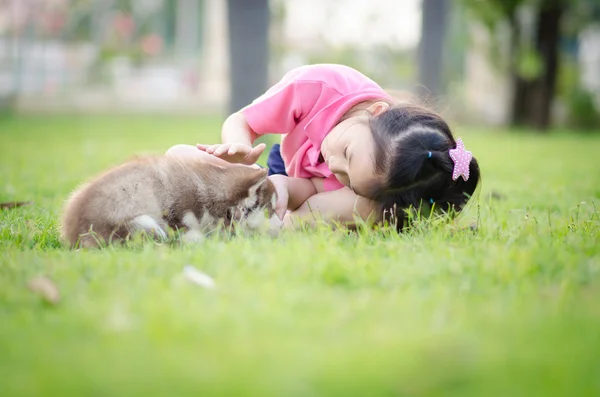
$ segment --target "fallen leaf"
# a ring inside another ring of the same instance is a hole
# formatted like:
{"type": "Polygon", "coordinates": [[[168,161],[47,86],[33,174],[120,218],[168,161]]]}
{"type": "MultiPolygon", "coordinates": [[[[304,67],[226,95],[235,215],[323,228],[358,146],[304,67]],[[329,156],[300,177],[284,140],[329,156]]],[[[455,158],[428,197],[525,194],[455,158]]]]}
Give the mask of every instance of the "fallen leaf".
{"type": "Polygon", "coordinates": [[[202,272],[191,265],[186,265],[184,268],[184,276],[190,281],[196,284],[205,288],[211,289],[215,288],[215,283],[213,278],[202,272]]]}
{"type": "Polygon", "coordinates": [[[15,202],[8,202],[0,203],[0,209],[11,209],[23,206],[27,206],[32,204],[32,202],[30,201],[19,201],[15,202]]]}
{"type": "Polygon", "coordinates": [[[497,191],[491,191],[489,195],[489,197],[493,200],[495,200],[502,201],[506,199],[506,196],[503,194],[497,191]]]}
{"type": "Polygon", "coordinates": [[[28,288],[33,292],[39,295],[47,302],[53,304],[57,304],[60,300],[60,294],[58,289],[52,280],[44,276],[38,276],[31,279],[27,284],[28,288]]]}

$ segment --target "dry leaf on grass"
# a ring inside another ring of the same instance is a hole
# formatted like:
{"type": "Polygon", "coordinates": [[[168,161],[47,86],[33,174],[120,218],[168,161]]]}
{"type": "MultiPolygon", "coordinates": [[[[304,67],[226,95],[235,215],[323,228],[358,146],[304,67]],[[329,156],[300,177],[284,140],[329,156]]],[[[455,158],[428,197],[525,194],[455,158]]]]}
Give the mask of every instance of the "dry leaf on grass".
{"type": "Polygon", "coordinates": [[[19,207],[31,205],[33,203],[30,201],[18,201],[16,202],[8,202],[0,203],[0,209],[11,209],[19,207]]]}
{"type": "Polygon", "coordinates": [[[53,304],[57,304],[60,300],[60,294],[58,289],[53,281],[48,278],[44,276],[38,276],[31,279],[27,284],[28,288],[33,292],[37,294],[43,298],[47,302],[53,304]]]}

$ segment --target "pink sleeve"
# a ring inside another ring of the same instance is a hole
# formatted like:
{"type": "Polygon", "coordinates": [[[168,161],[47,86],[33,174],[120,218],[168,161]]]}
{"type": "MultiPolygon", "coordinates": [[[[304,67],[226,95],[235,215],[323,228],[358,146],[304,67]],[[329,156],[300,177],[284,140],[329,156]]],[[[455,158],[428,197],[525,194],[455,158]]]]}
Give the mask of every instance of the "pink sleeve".
{"type": "Polygon", "coordinates": [[[323,182],[323,187],[325,191],[331,191],[340,189],[344,187],[344,185],[340,182],[337,179],[334,175],[330,175],[330,176],[326,178],[323,182]]]}
{"type": "Polygon", "coordinates": [[[286,81],[282,81],[270,89],[263,95],[242,110],[248,124],[256,134],[264,134],[268,133],[285,134],[291,132],[295,127],[310,111],[315,104],[322,88],[321,84],[309,82],[286,81]]]}

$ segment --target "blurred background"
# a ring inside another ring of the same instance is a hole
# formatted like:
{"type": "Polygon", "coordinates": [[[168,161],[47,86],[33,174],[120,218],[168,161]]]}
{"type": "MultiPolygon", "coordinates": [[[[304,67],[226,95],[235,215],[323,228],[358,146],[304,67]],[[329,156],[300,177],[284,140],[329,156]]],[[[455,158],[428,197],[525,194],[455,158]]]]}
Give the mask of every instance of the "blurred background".
{"type": "Polygon", "coordinates": [[[557,125],[587,130],[600,127],[600,0],[168,0],[0,0],[0,108],[9,113],[110,113],[223,114],[234,111],[253,100],[295,66],[310,63],[341,63],[357,68],[387,89],[415,92],[447,116],[465,122],[492,125],[520,125],[543,130],[557,125]]]}

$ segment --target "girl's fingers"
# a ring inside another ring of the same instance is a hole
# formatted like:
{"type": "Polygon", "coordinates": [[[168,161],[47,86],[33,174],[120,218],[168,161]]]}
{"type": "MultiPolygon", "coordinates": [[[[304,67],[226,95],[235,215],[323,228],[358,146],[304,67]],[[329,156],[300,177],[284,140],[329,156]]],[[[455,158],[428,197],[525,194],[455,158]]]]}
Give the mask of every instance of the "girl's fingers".
{"type": "Polygon", "coordinates": [[[266,144],[264,143],[262,143],[253,148],[253,151],[257,152],[259,155],[263,153],[266,147],[266,144]]]}
{"type": "Polygon", "coordinates": [[[229,154],[227,155],[234,155],[241,151],[238,145],[232,145],[229,149],[227,153],[229,154]]]}
{"type": "Polygon", "coordinates": [[[237,144],[216,144],[212,145],[202,144],[196,144],[196,147],[200,150],[218,157],[239,155],[243,158],[245,157],[248,162],[255,163],[266,148],[266,144],[262,143],[253,148],[247,147],[245,145],[237,144]]]}
{"type": "Polygon", "coordinates": [[[289,194],[285,182],[285,176],[278,175],[274,175],[269,177],[275,188],[277,195],[277,199],[275,207],[275,211],[280,220],[284,220],[284,216],[286,215],[289,198],[289,194]]]}
{"type": "Polygon", "coordinates": [[[215,150],[213,154],[216,156],[221,156],[226,153],[227,153],[231,146],[230,144],[222,144],[215,150]]]}
{"type": "Polygon", "coordinates": [[[287,212],[287,201],[282,200],[278,198],[275,209],[276,215],[277,215],[279,219],[283,221],[285,216],[287,212]]]}
{"type": "Polygon", "coordinates": [[[266,147],[266,144],[262,143],[252,149],[248,155],[247,158],[253,162],[256,162],[260,156],[264,151],[266,147]]]}

